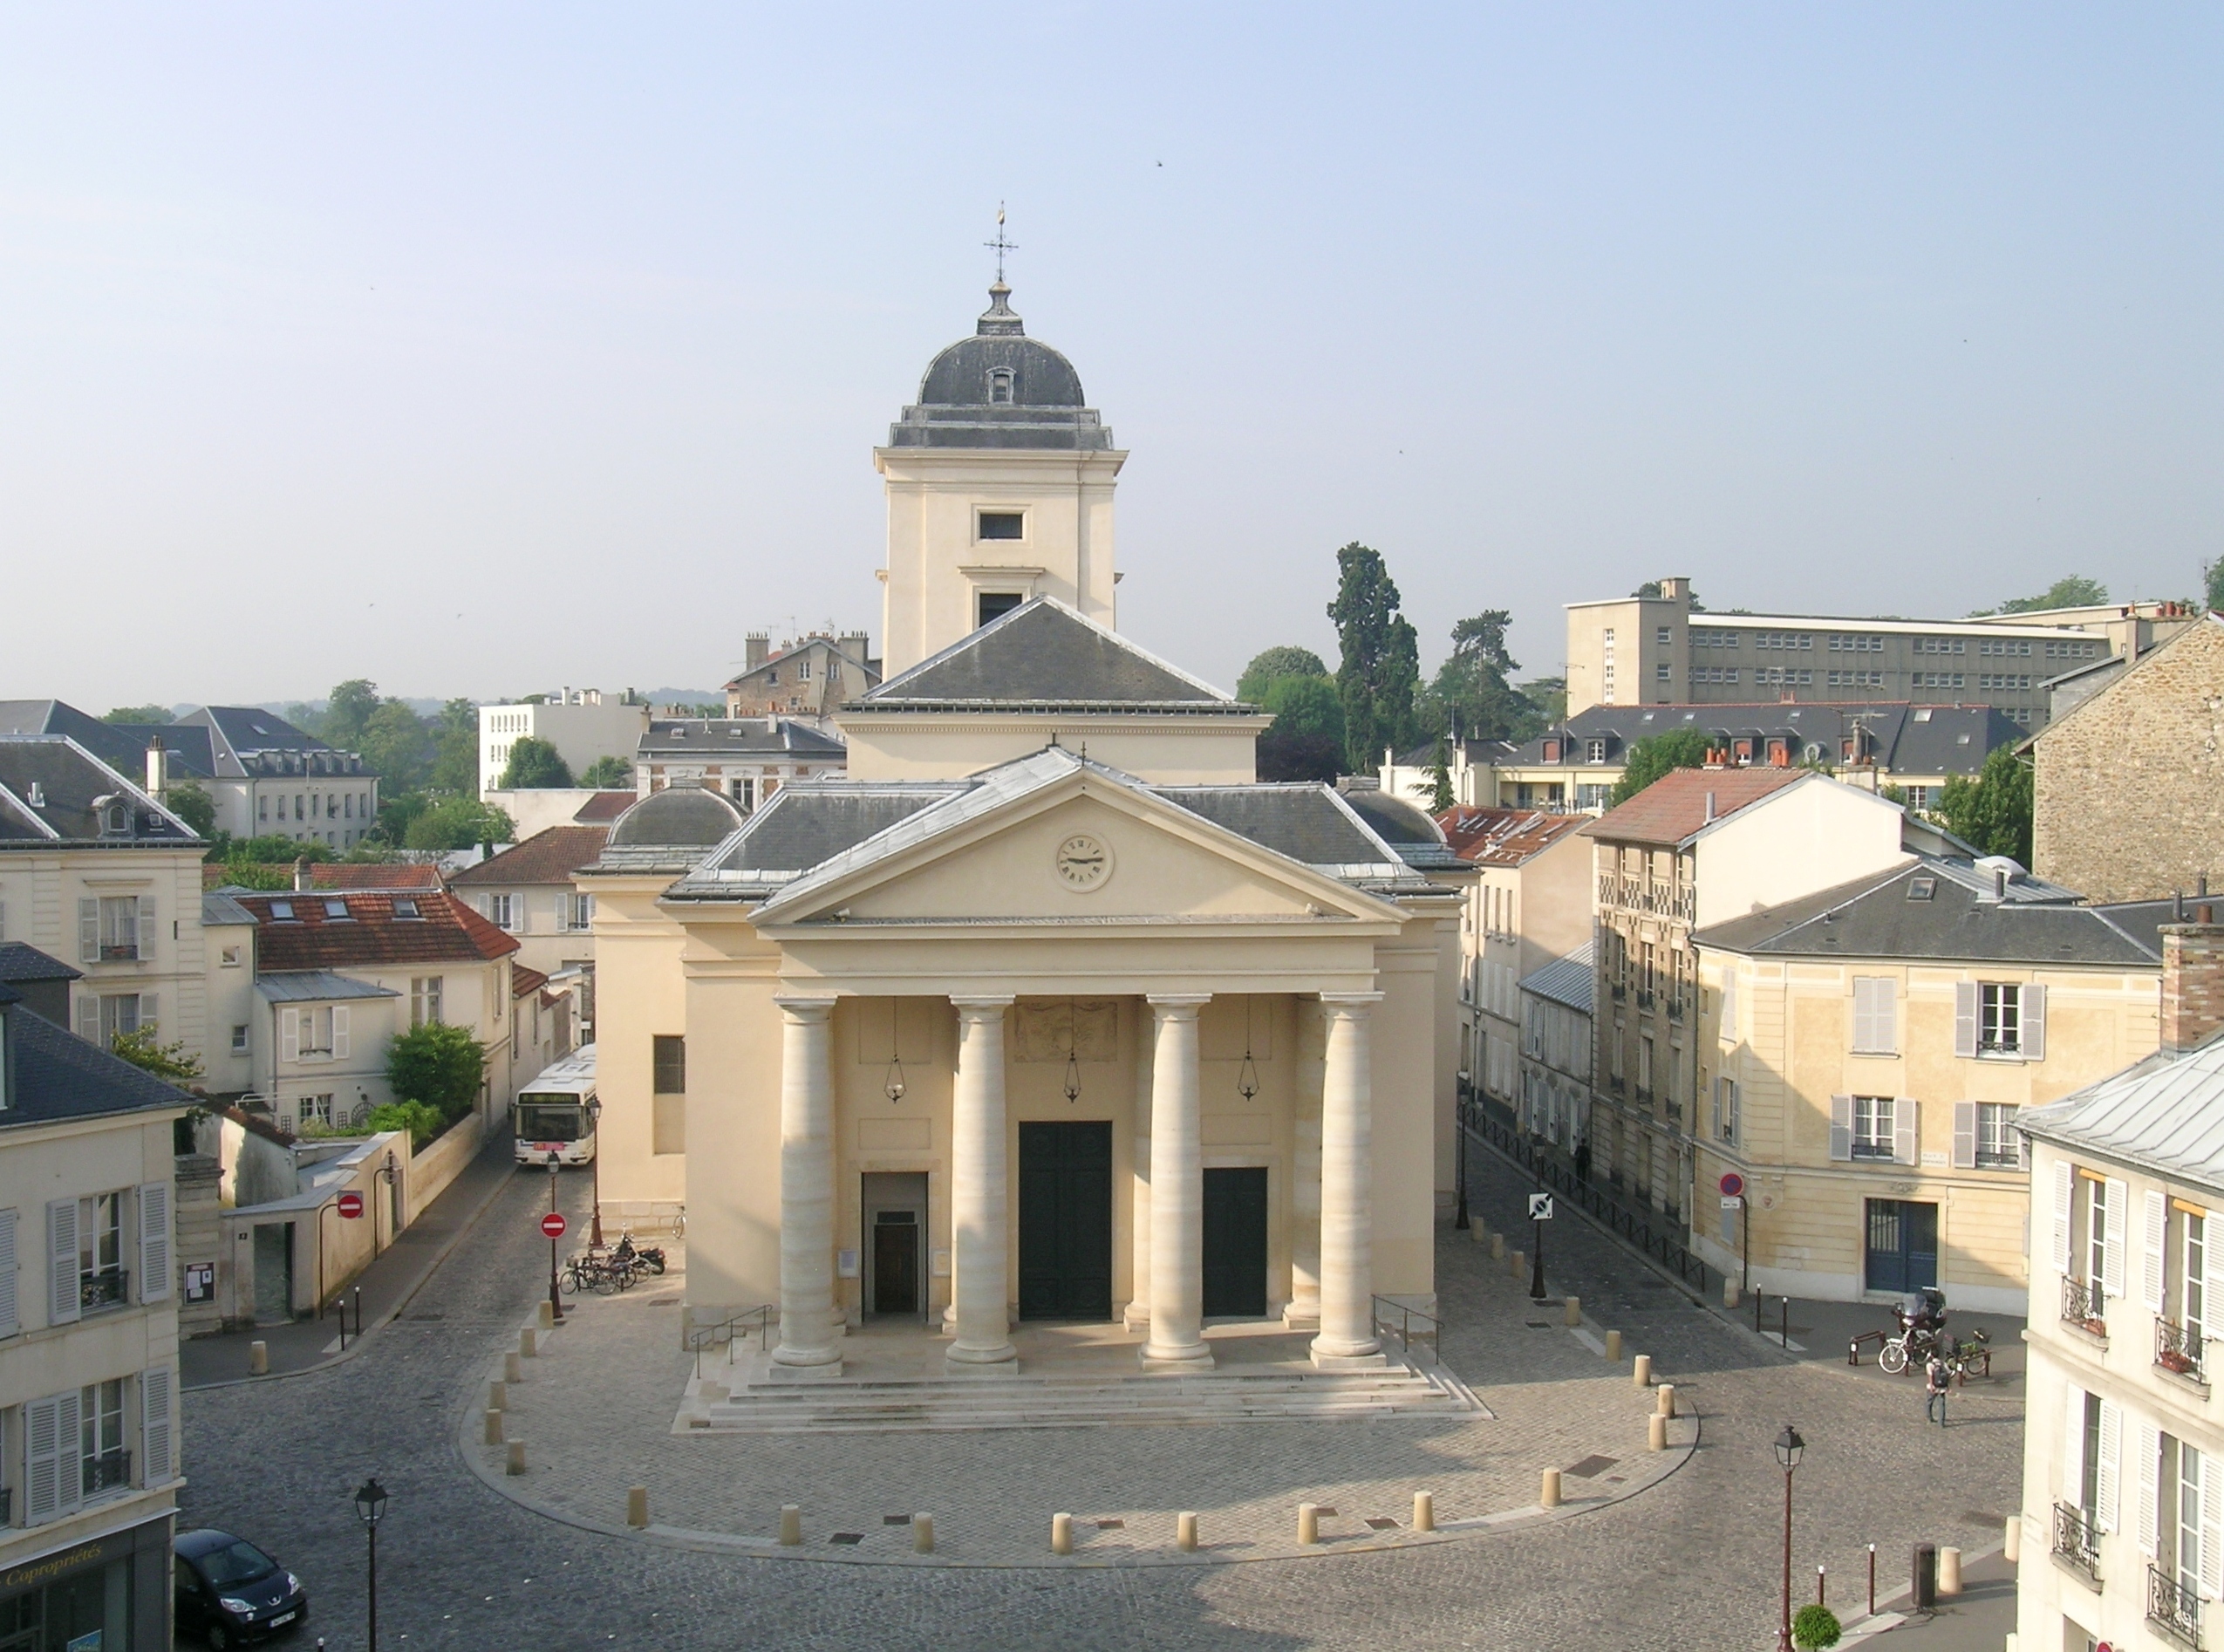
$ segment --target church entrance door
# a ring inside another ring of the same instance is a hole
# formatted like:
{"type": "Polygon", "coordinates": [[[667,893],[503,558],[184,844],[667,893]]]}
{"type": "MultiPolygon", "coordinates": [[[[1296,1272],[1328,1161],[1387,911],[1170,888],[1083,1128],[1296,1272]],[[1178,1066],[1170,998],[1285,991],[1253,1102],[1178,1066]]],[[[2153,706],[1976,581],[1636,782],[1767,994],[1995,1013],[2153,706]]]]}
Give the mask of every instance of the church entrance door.
{"type": "Polygon", "coordinates": [[[861,1201],[864,1231],[863,1306],[868,1314],[919,1318],[929,1307],[922,1287],[927,1210],[927,1176],[922,1172],[871,1172],[863,1174],[861,1201]]]}
{"type": "Polygon", "coordinates": [[[1263,1318],[1266,1311],[1267,1238],[1268,1234],[1267,1171],[1262,1168],[1205,1169],[1203,1173],[1203,1313],[1205,1317],[1263,1318]]]}
{"type": "Polygon", "coordinates": [[[1019,1304],[1022,1320],[1107,1320],[1112,1315],[1112,1124],[1109,1122],[1021,1123],[1019,1127],[1019,1304]]]}

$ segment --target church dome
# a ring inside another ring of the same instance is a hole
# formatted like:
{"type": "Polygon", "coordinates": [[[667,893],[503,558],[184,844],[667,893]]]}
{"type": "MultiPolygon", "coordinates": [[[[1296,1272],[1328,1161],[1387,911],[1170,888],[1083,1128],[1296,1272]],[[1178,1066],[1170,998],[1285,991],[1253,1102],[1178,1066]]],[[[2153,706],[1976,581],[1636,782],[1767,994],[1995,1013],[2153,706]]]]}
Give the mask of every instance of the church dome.
{"type": "Polygon", "coordinates": [[[1009,290],[1000,280],[990,289],[991,307],[979,319],[975,334],[952,344],[933,358],[922,380],[918,399],[890,428],[890,447],[986,447],[1109,450],[1113,438],[1095,411],[1087,406],[1077,372],[1062,352],[1025,335],[1023,322],[1008,304],[1009,290]]]}
{"type": "Polygon", "coordinates": [[[626,810],[612,825],[607,842],[611,847],[711,847],[721,842],[746,822],[742,812],[719,792],[699,787],[672,786],[652,793],[626,810]]]}

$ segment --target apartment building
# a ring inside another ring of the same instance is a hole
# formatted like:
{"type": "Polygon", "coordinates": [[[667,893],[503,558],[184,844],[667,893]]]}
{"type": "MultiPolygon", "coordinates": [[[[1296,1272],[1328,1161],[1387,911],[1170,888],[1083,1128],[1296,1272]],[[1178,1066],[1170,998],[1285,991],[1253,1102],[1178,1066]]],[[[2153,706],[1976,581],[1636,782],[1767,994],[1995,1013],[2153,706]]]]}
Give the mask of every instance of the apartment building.
{"type": "Polygon", "coordinates": [[[170,1646],[171,1551],[178,1478],[178,1269],[174,1253],[173,1126],[192,1099],[26,1009],[13,989],[0,986],[0,1635],[10,1647],[119,1649],[158,1652],[170,1646]]]}
{"type": "Polygon", "coordinates": [[[610,829],[604,825],[553,827],[454,875],[449,886],[482,917],[519,943],[513,966],[542,978],[555,993],[568,994],[566,1039],[590,1041],[594,1014],[594,895],[576,883],[576,874],[599,859],[610,829]]]}
{"type": "Polygon", "coordinates": [[[1587,941],[1568,956],[1556,959],[1523,977],[1518,984],[1521,1016],[1518,1118],[1527,1131],[1587,1163],[1585,1151],[1591,1132],[1594,971],[1592,943],[1587,941]]]}
{"type": "Polygon", "coordinates": [[[725,686],[727,716],[735,719],[784,716],[805,719],[825,729],[834,711],[847,700],[858,699],[882,680],[881,662],[870,655],[870,640],[866,632],[813,632],[773,649],[768,633],[757,631],[746,636],[744,669],[725,686]]]}
{"type": "Polygon", "coordinates": [[[2030,1190],[2016,1124],[2026,1113],[2121,1068],[2154,1048],[2163,905],[2095,908],[2004,859],[1925,856],[1885,872],[1701,927],[1695,933],[1702,1011],[1699,1051],[1696,1184],[1704,1191],[1733,1171],[1745,1183],[1743,1210],[1695,1210],[1695,1246],[1712,1266],[1759,1290],[1827,1300],[1888,1300],[1937,1285],[1955,1307],[2021,1314],[2028,1290],[2023,1237],[2030,1190]]]}
{"type": "Polygon", "coordinates": [[[2164,926],[2159,1048],[2113,1075],[2022,1116],[2037,1208],[2031,1224],[2018,1636],[2025,1648],[2171,1647],[2186,1652],[2215,1643],[2224,1595],[2224,1429],[2211,1396],[2220,1371],[2206,1349],[2224,1327],[2224,1231],[2209,1226],[2224,1213],[2224,934],[2206,908],[2196,923],[2164,926]]]}
{"type": "Polygon", "coordinates": [[[529,736],[553,746],[576,778],[600,758],[612,757],[631,764],[636,746],[647,725],[651,709],[629,690],[614,700],[592,688],[566,688],[542,700],[483,706],[479,708],[479,783],[482,801],[497,789],[516,741],[529,736]]]}
{"type": "Polygon", "coordinates": [[[1961,702],[1995,706],[2027,732],[2047,722],[2048,679],[2113,654],[2141,654],[2196,618],[2183,604],[2153,602],[1946,620],[1718,612],[1694,608],[1688,577],[1659,580],[1658,595],[1568,604],[1566,678],[1570,715],[1596,705],[1747,702],[1763,695],[1794,700],[1961,702]]]}
{"type": "Polygon", "coordinates": [[[790,780],[843,775],[847,768],[847,747],[842,740],[787,717],[721,719],[654,719],[641,735],[633,758],[638,796],[673,786],[693,785],[720,792],[748,815],[790,780]]]}

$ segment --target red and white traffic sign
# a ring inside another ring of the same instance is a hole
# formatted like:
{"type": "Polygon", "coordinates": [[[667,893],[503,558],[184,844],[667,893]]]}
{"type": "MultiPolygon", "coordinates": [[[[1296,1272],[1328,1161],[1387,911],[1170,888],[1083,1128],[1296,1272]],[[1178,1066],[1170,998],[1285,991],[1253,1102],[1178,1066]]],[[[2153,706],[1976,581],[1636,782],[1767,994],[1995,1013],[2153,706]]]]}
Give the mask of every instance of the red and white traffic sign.
{"type": "Polygon", "coordinates": [[[1719,1191],[1726,1198],[1733,1198],[1741,1195],[1745,1189],[1742,1176],[1733,1171],[1723,1174],[1719,1181],[1719,1191]]]}
{"type": "Polygon", "coordinates": [[[563,1214],[552,1212],[542,1217],[540,1223],[541,1231],[552,1240],[562,1238],[567,1231],[567,1221],[563,1214]]]}
{"type": "Polygon", "coordinates": [[[352,1219],[360,1218],[364,1212],[365,1204],[362,1195],[357,1191],[351,1191],[341,1192],[337,1200],[338,1213],[344,1219],[352,1219]]]}

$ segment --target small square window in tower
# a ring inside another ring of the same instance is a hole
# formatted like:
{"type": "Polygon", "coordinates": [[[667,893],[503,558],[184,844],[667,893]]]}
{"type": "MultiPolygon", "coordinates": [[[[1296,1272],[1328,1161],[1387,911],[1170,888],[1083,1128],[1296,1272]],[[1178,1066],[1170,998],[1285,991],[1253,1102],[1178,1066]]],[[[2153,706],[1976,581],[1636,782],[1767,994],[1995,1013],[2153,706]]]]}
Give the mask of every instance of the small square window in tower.
{"type": "Polygon", "coordinates": [[[1024,599],[1020,594],[1011,592],[979,592],[977,597],[979,625],[985,625],[1020,605],[1024,599]]]}
{"type": "Polygon", "coordinates": [[[989,399],[992,405],[1009,405],[1013,402],[1014,371],[1010,368],[995,368],[991,371],[989,377],[989,399]]]}
{"type": "Polygon", "coordinates": [[[984,510],[979,513],[979,538],[984,541],[995,540],[1017,541],[1024,538],[1024,514],[1020,511],[999,511],[984,510]]]}

